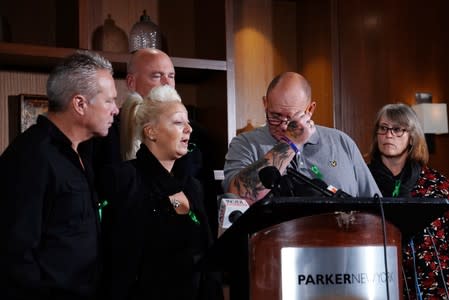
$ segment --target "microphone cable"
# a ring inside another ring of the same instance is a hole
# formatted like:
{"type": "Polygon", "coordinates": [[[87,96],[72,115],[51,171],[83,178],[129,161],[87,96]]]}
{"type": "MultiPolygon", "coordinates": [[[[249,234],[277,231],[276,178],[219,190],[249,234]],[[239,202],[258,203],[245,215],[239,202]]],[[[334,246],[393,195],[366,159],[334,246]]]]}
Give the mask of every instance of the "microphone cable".
{"type": "Polygon", "coordinates": [[[449,299],[449,292],[447,287],[445,278],[444,273],[442,268],[441,263],[439,256],[439,253],[436,246],[434,239],[435,238],[431,231],[426,228],[425,230],[424,228],[424,233],[427,232],[431,238],[432,243],[436,257],[438,265],[439,272],[443,283],[445,292],[448,299],[449,299]]]}
{"type": "Polygon", "coordinates": [[[379,199],[379,204],[381,216],[382,233],[383,237],[383,241],[384,259],[384,264],[386,275],[386,284],[387,300],[390,300],[390,293],[388,275],[388,269],[387,248],[387,242],[386,229],[386,225],[384,211],[382,199],[377,193],[374,195],[374,199],[379,199]]]}
{"type": "Polygon", "coordinates": [[[405,288],[407,295],[407,299],[411,299],[410,292],[410,288],[408,287],[408,283],[404,268],[403,264],[401,262],[401,268],[403,276],[403,280],[404,282],[405,288]]]}
{"type": "Polygon", "coordinates": [[[422,298],[418,280],[418,275],[416,265],[416,256],[414,244],[413,240],[413,236],[410,240],[410,246],[412,254],[414,271],[415,283],[416,293],[417,299],[422,300],[422,298]]]}

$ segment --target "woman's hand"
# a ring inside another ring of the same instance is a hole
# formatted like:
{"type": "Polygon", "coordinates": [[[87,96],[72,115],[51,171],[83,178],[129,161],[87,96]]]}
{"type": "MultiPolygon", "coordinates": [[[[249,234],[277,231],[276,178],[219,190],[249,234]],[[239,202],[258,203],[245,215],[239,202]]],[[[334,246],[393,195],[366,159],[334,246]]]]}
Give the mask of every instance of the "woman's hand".
{"type": "Polygon", "coordinates": [[[190,210],[190,205],[188,200],[184,193],[182,191],[180,192],[169,196],[169,199],[175,210],[177,214],[187,214],[190,210]]]}

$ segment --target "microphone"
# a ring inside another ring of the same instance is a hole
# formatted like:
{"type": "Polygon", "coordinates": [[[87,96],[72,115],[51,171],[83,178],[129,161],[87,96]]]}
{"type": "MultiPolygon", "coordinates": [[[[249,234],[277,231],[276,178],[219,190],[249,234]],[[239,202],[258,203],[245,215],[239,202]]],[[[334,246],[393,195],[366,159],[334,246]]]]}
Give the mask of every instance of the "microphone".
{"type": "Polygon", "coordinates": [[[313,180],[291,168],[287,168],[287,174],[291,177],[298,183],[302,182],[307,184],[309,186],[319,192],[323,195],[327,197],[333,197],[334,193],[331,191],[327,189],[327,185],[323,181],[318,179],[316,180],[315,179],[313,180]],[[321,182],[316,181],[319,180],[321,182]]]}
{"type": "Polygon", "coordinates": [[[329,191],[333,194],[332,197],[341,198],[349,198],[353,197],[349,194],[331,185],[329,185],[322,180],[317,178],[315,178],[311,180],[317,185],[324,189],[325,189],[329,191]]]}
{"type": "Polygon", "coordinates": [[[290,179],[286,176],[282,176],[277,168],[273,166],[268,166],[263,168],[259,172],[259,178],[264,187],[271,190],[272,194],[275,196],[295,196],[294,190],[294,186],[290,179]]]}
{"type": "Polygon", "coordinates": [[[287,168],[287,175],[282,176],[277,168],[273,166],[268,166],[263,168],[259,172],[259,177],[264,187],[271,190],[274,196],[312,196],[316,194],[309,188],[311,188],[320,194],[318,195],[323,195],[327,197],[346,198],[353,197],[342,190],[340,190],[331,185],[329,185],[322,180],[317,178],[312,179],[302,174],[291,168],[287,168]]]}
{"type": "Polygon", "coordinates": [[[271,189],[272,190],[278,188],[280,183],[281,175],[279,171],[276,167],[272,166],[268,166],[263,168],[259,171],[259,178],[261,182],[267,189],[271,189]]]}
{"type": "Polygon", "coordinates": [[[239,198],[232,194],[224,194],[221,200],[218,217],[219,226],[218,231],[218,236],[221,236],[227,228],[229,228],[250,206],[246,200],[239,198]]]}
{"type": "Polygon", "coordinates": [[[287,174],[292,177],[307,184],[325,196],[329,197],[344,198],[348,198],[352,197],[352,196],[345,192],[336,188],[335,186],[329,185],[322,180],[317,178],[311,179],[308,177],[292,169],[287,169],[287,174]]]}

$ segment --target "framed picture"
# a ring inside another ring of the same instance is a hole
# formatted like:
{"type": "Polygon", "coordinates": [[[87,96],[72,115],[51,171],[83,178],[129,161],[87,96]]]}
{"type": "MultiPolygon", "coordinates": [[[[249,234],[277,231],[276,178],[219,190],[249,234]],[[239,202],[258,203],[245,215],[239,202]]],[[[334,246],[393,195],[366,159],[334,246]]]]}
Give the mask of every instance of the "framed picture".
{"type": "Polygon", "coordinates": [[[8,96],[8,106],[9,128],[9,138],[10,142],[18,135],[23,132],[27,129],[32,125],[36,123],[37,116],[44,113],[48,111],[48,98],[44,95],[36,95],[21,94],[14,96],[8,96]]]}

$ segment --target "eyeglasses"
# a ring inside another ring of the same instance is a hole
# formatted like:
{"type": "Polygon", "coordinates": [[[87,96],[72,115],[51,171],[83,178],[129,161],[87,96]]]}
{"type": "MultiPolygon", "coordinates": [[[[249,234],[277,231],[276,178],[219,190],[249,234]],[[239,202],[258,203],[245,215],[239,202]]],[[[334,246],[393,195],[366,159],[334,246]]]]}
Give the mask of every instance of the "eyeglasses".
{"type": "Polygon", "coordinates": [[[391,134],[396,137],[402,137],[407,130],[407,129],[402,128],[398,127],[389,127],[381,125],[380,124],[377,128],[377,134],[384,135],[386,135],[389,130],[391,134]]]}
{"type": "Polygon", "coordinates": [[[269,124],[273,126],[280,126],[282,124],[288,125],[291,120],[290,118],[282,119],[281,119],[278,117],[269,117],[267,111],[266,113],[266,118],[269,124]]]}

